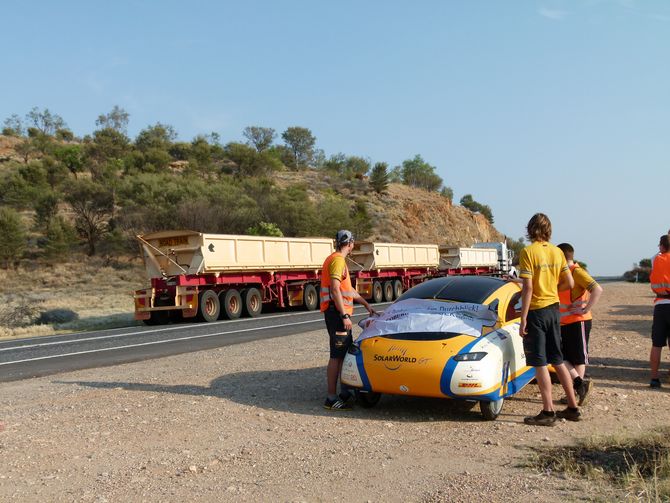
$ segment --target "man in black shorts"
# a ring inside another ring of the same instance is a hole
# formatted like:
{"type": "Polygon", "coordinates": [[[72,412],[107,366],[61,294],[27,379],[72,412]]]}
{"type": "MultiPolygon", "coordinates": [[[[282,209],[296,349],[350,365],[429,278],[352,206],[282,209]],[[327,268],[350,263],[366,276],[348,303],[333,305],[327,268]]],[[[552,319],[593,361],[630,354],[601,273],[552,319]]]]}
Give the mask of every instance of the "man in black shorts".
{"type": "Polygon", "coordinates": [[[351,232],[347,230],[339,230],[336,236],[336,251],[326,258],[322,270],[320,293],[320,309],[324,314],[324,318],[329,336],[330,356],[327,368],[327,376],[328,394],[323,407],[330,410],[347,410],[351,408],[348,402],[352,394],[347,390],[342,390],[338,397],[337,392],[337,384],[341,371],[343,360],[352,342],[352,318],[354,302],[362,303],[371,315],[376,314],[366,300],[362,298],[353,286],[345,259],[354,248],[354,238],[351,232]]]}
{"type": "Polygon", "coordinates": [[[659,252],[654,259],[650,276],[651,287],[655,294],[652,331],[652,346],[650,354],[651,379],[650,388],[660,388],[661,384],[659,376],[659,371],[662,348],[670,342],[670,239],[668,235],[662,235],[659,242],[659,252]]]}

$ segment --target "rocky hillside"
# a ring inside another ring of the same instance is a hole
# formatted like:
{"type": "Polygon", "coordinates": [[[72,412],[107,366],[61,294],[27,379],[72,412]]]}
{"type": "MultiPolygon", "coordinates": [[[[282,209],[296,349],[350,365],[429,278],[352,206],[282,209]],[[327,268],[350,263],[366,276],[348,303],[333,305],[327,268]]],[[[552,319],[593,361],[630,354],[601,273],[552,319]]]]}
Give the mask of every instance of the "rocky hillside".
{"type": "Polygon", "coordinates": [[[278,173],[275,179],[278,184],[285,185],[303,183],[312,189],[313,197],[318,197],[317,192],[329,187],[346,196],[353,197],[364,197],[372,225],[372,233],[368,236],[358,236],[362,239],[385,242],[449,244],[463,246],[469,246],[477,242],[502,241],[506,238],[481,214],[472,212],[461,206],[452,204],[449,200],[439,194],[395,183],[390,184],[387,193],[381,195],[369,189],[365,180],[359,180],[342,182],[316,171],[278,173]]]}

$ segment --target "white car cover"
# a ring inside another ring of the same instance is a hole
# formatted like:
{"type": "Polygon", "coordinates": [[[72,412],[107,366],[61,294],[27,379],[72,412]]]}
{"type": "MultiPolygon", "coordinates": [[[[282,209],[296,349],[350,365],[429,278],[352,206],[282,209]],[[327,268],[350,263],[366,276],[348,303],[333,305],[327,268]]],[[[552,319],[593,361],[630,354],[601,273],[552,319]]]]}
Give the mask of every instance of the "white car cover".
{"type": "Polygon", "coordinates": [[[424,299],[412,298],[395,302],[380,315],[366,318],[359,323],[363,331],[355,341],[359,342],[368,338],[389,334],[419,332],[448,332],[476,336],[480,336],[484,326],[491,327],[495,325],[498,320],[497,313],[484,305],[469,303],[456,303],[424,299]]]}

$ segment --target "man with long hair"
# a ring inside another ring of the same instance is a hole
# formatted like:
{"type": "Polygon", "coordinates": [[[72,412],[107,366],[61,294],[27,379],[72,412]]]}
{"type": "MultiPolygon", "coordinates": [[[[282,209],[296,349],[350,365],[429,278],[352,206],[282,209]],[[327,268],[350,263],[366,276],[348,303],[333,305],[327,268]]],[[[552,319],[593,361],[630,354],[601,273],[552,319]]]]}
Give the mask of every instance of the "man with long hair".
{"type": "Polygon", "coordinates": [[[581,415],[575,397],[572,380],[568,371],[564,364],[561,349],[559,301],[558,291],[573,288],[574,282],[565,258],[560,249],[550,243],[552,229],[550,219],[544,213],[536,213],[527,224],[527,236],[531,243],[520,252],[519,275],[522,281],[522,308],[520,324],[520,333],[524,340],[524,348],[527,364],[535,367],[537,382],[541,393],[543,408],[538,415],[524,418],[524,422],[529,425],[546,426],[554,426],[558,417],[573,421],[580,421],[581,415]],[[551,378],[548,369],[548,363],[554,367],[568,399],[568,407],[564,410],[555,413],[553,403],[551,378]]]}

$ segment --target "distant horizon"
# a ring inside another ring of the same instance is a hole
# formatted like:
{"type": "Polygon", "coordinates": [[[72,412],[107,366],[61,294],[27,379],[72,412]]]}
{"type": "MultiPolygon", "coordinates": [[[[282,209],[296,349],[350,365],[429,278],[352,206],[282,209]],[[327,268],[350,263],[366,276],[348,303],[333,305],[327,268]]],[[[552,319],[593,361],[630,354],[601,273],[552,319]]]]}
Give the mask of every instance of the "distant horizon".
{"type": "Polygon", "coordinates": [[[96,4],[75,0],[64,5],[38,0],[32,3],[6,5],[0,40],[7,49],[3,62],[2,96],[11,97],[0,102],[0,122],[15,113],[22,117],[34,106],[59,114],[77,136],[95,129],[95,119],[118,105],[130,114],[129,137],[158,122],[174,126],[182,141],[216,132],[224,143],[241,140],[244,126],[273,127],[279,134],[291,125],[310,128],[327,157],[342,152],[395,166],[419,153],[453,191],[455,204],[467,193],[493,210],[495,228],[514,240],[524,236],[527,219],[540,210],[553,220],[553,243],[571,242],[577,259],[588,263],[592,275],[617,276],[655,254],[658,237],[670,229],[670,221],[662,209],[670,184],[670,146],[667,122],[670,110],[670,58],[670,3],[657,0],[544,0],[533,2],[443,2],[431,0],[414,5],[397,2],[343,2],[323,4],[298,0],[287,5],[261,0],[247,4],[206,0],[189,9],[174,0],[96,4]]]}

